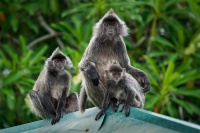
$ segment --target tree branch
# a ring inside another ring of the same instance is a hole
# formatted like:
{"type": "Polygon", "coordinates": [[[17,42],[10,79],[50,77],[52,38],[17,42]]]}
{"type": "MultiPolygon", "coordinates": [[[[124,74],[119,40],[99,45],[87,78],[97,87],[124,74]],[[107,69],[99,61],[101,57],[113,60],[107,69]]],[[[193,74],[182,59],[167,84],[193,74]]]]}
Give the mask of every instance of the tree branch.
{"type": "Polygon", "coordinates": [[[49,34],[42,36],[34,40],[28,44],[28,49],[31,49],[34,45],[38,44],[38,43],[53,37],[56,37],[56,42],[58,43],[59,47],[64,48],[64,44],[60,38],[58,36],[62,34],[60,33],[58,33],[49,26],[44,19],[41,14],[41,11],[37,11],[36,13],[38,17],[38,20],[41,26],[48,32],[49,32],[49,34]]]}

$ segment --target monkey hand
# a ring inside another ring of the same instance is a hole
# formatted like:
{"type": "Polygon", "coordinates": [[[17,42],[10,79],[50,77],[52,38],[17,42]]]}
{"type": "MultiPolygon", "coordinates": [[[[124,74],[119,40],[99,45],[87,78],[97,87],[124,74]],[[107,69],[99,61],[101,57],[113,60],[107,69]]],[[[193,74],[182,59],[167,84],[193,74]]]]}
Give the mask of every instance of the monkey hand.
{"type": "Polygon", "coordinates": [[[92,82],[94,86],[98,86],[99,84],[99,79],[97,78],[93,79],[91,79],[92,82]]]}
{"type": "Polygon", "coordinates": [[[150,90],[150,84],[149,79],[145,76],[142,81],[143,92],[145,93],[146,92],[150,90]]]}
{"type": "Polygon", "coordinates": [[[90,65],[92,66],[88,67],[85,71],[89,76],[94,86],[98,86],[99,82],[99,75],[95,67],[96,66],[90,65]]]}
{"type": "Polygon", "coordinates": [[[149,80],[147,76],[144,72],[140,72],[140,74],[139,72],[137,77],[135,77],[136,79],[143,88],[143,91],[144,93],[150,90],[150,84],[149,80]]]}
{"type": "Polygon", "coordinates": [[[56,113],[55,117],[54,115],[51,122],[52,126],[53,125],[59,121],[61,117],[62,114],[57,112],[56,113]]]}
{"type": "Polygon", "coordinates": [[[125,105],[125,115],[126,117],[129,116],[130,112],[130,105],[125,105]]]}

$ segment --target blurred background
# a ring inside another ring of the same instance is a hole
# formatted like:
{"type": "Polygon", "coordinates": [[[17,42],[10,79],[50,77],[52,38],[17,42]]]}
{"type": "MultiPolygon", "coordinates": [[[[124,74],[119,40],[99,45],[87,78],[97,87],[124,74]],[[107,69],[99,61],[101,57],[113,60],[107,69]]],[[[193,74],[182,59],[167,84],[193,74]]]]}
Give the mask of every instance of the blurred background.
{"type": "MultiPolygon", "coordinates": [[[[132,65],[146,71],[151,83],[151,88],[150,92],[146,93],[146,102],[145,109],[151,111],[198,124],[200,124],[200,28],[200,0],[117,0],[113,1],[109,0],[12,0],[1,0],[0,3],[0,128],[4,128],[35,121],[40,119],[31,113],[26,104],[26,97],[28,93],[32,88],[38,76],[44,65],[45,58],[48,58],[56,47],[60,47],[63,52],[70,57],[74,65],[74,69],[70,71],[73,77],[71,92],[80,91],[80,87],[81,81],[79,71],[77,66],[85,50],[92,35],[92,28],[99,19],[112,7],[122,20],[124,20],[129,28],[129,36],[124,38],[132,65]]],[[[90,102],[87,107],[93,106],[90,102]]]]}

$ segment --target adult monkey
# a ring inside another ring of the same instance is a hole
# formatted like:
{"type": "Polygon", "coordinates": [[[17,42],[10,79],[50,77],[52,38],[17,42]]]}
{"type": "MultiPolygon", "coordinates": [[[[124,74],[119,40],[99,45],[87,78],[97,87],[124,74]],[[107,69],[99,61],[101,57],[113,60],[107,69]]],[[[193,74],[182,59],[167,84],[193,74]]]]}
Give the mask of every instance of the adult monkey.
{"type": "Polygon", "coordinates": [[[104,78],[105,70],[109,67],[113,60],[116,60],[121,66],[121,67],[125,68],[127,73],[131,74],[139,83],[143,88],[144,93],[150,90],[150,84],[149,80],[147,76],[144,72],[137,68],[131,66],[129,56],[128,56],[125,44],[122,37],[128,35],[127,28],[124,22],[116,15],[111,8],[95,26],[93,30],[93,35],[87,48],[79,64],[79,68],[81,72],[82,76],[82,86],[80,94],[80,98],[79,109],[81,112],[85,112],[87,96],[91,102],[98,107],[102,107],[102,104],[105,93],[105,76],[104,78]]]}
{"type": "Polygon", "coordinates": [[[73,66],[70,59],[65,55],[58,48],[52,53],[51,57],[46,60],[45,65],[34,85],[33,89],[29,93],[30,98],[30,102],[29,106],[32,112],[39,116],[40,117],[48,119],[48,118],[52,118],[51,124],[53,125],[54,124],[58,122],[62,116],[66,113],[77,111],[78,111],[78,95],[75,93],[73,93],[68,96],[67,95],[70,89],[71,79],[71,75],[64,69],[68,69],[73,66]]]}

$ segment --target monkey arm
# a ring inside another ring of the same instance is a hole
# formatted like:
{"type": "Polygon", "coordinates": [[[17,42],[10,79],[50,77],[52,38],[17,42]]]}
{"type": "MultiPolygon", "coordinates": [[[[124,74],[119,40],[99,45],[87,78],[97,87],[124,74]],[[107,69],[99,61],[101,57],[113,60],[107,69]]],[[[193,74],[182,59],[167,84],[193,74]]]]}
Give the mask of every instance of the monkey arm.
{"type": "Polygon", "coordinates": [[[99,82],[99,75],[95,66],[95,63],[89,60],[84,60],[80,62],[79,65],[79,69],[85,73],[89,76],[94,86],[98,86],[99,82]]]}
{"type": "Polygon", "coordinates": [[[126,72],[132,75],[139,83],[144,89],[143,88],[143,92],[146,92],[150,90],[150,83],[148,78],[146,74],[141,70],[135,67],[132,67],[130,63],[130,59],[128,55],[126,47],[123,41],[122,40],[117,43],[119,44],[115,46],[116,51],[118,54],[119,61],[120,65],[124,68],[126,68],[126,72]]]}
{"type": "Polygon", "coordinates": [[[125,104],[125,115],[126,117],[129,116],[130,112],[130,108],[133,104],[134,94],[131,90],[132,89],[126,88],[127,92],[126,90],[127,94],[127,98],[125,104]]]}
{"type": "Polygon", "coordinates": [[[46,92],[41,92],[43,93],[38,93],[39,97],[41,101],[41,103],[44,109],[51,117],[55,117],[56,113],[56,112],[53,105],[50,96],[49,98],[50,94],[46,92]]]}
{"type": "Polygon", "coordinates": [[[66,92],[67,89],[63,89],[63,92],[61,97],[58,101],[57,108],[56,107],[56,112],[60,114],[62,116],[64,112],[65,108],[67,95],[66,92]]]}
{"type": "Polygon", "coordinates": [[[146,92],[150,90],[150,83],[148,78],[146,74],[141,70],[137,68],[133,67],[129,65],[126,69],[128,73],[132,75],[139,83],[143,88],[143,92],[146,92]]]}

